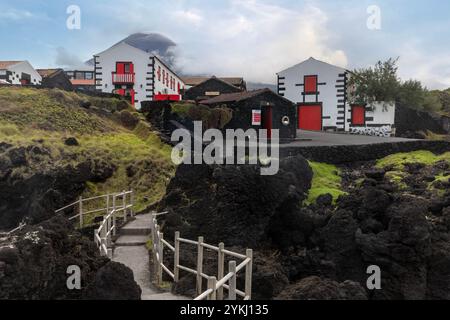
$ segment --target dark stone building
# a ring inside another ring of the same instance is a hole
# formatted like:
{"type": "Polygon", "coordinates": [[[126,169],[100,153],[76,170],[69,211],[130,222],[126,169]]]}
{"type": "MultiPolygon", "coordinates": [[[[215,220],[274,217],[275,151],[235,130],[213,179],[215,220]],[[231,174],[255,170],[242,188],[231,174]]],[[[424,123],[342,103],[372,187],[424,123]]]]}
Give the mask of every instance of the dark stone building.
{"type": "Polygon", "coordinates": [[[241,89],[232,85],[227,82],[215,77],[213,77],[187,90],[186,91],[183,97],[184,100],[194,100],[198,101],[221,95],[221,94],[236,93],[242,92],[241,89]]]}
{"type": "Polygon", "coordinates": [[[280,141],[288,141],[294,139],[296,135],[296,109],[293,103],[268,89],[261,89],[259,90],[225,94],[206,100],[201,101],[201,103],[212,107],[225,105],[233,110],[233,118],[224,129],[235,129],[240,128],[246,130],[250,128],[259,129],[266,129],[269,131],[268,135],[271,136],[272,129],[279,129],[280,141]]]}
{"type": "Polygon", "coordinates": [[[62,69],[38,69],[37,72],[41,75],[42,79],[41,86],[47,88],[57,88],[68,91],[72,91],[73,87],[71,82],[69,78],[62,69]]]}

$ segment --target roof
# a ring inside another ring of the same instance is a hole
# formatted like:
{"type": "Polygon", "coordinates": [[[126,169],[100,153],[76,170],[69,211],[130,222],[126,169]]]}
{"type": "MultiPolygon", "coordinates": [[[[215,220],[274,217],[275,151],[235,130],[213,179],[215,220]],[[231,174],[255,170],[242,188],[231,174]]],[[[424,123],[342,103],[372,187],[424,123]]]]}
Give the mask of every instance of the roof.
{"type": "Polygon", "coordinates": [[[59,72],[63,70],[61,69],[36,69],[36,70],[42,78],[51,77],[55,75],[59,72]]]}
{"type": "Polygon", "coordinates": [[[0,61],[0,69],[5,69],[9,68],[9,67],[17,64],[20,63],[25,62],[23,61],[0,61]]]}
{"type": "Polygon", "coordinates": [[[341,70],[343,72],[347,71],[346,69],[338,66],[333,65],[329,63],[319,60],[316,59],[312,57],[310,57],[310,58],[293,66],[279,72],[277,74],[283,73],[291,69],[293,69],[299,67],[304,64],[313,62],[326,65],[333,68],[341,70]]]}
{"type": "Polygon", "coordinates": [[[223,94],[219,96],[210,99],[204,100],[199,103],[203,104],[207,104],[205,105],[213,104],[234,102],[238,102],[253,98],[261,94],[268,93],[279,96],[280,98],[284,100],[289,101],[289,103],[293,103],[292,102],[283,97],[278,95],[274,92],[268,88],[264,88],[264,89],[255,90],[251,91],[246,91],[235,93],[223,94]]]}
{"type": "MultiPolygon", "coordinates": [[[[187,85],[194,86],[196,86],[214,77],[198,76],[193,76],[189,77],[182,77],[183,82],[187,85]]],[[[216,78],[235,86],[240,86],[244,81],[245,80],[241,77],[218,77],[220,78],[216,78]]]]}
{"type": "Polygon", "coordinates": [[[95,85],[95,81],[94,79],[90,80],[84,79],[72,79],[70,80],[73,86],[74,85],[95,85]]]}

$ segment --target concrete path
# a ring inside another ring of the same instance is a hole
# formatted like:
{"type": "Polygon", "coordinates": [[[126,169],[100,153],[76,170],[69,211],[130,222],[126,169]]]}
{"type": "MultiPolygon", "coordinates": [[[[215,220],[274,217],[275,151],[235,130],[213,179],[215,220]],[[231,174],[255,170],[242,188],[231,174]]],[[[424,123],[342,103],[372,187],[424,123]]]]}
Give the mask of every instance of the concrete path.
{"type": "Polygon", "coordinates": [[[383,143],[394,143],[401,142],[414,141],[413,139],[409,139],[392,137],[387,138],[383,137],[370,136],[350,134],[344,133],[338,133],[318,131],[312,131],[298,130],[297,133],[298,141],[294,141],[290,143],[281,145],[280,147],[291,147],[324,146],[349,145],[363,145],[383,143]]]}
{"type": "Polygon", "coordinates": [[[115,243],[113,261],[122,263],[130,268],[133,272],[135,280],[141,288],[142,292],[141,297],[142,300],[188,300],[188,298],[174,295],[169,292],[165,292],[152,285],[151,280],[149,261],[149,253],[146,247],[146,243],[151,232],[150,226],[150,222],[152,218],[151,214],[137,215],[135,220],[130,222],[120,229],[119,236],[115,243]]]}

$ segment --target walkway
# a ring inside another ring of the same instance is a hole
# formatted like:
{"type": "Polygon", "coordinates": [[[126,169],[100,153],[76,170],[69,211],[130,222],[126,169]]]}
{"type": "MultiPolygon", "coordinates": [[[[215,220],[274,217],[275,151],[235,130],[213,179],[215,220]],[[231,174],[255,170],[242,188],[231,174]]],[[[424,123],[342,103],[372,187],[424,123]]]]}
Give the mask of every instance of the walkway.
{"type": "Polygon", "coordinates": [[[135,280],[141,288],[142,291],[141,300],[188,300],[188,298],[174,295],[169,292],[165,292],[152,285],[151,280],[149,260],[149,253],[146,246],[150,233],[150,222],[152,218],[152,214],[146,214],[142,215],[137,215],[135,220],[130,222],[120,229],[120,236],[115,242],[113,261],[122,263],[130,268],[133,272],[135,280]]]}

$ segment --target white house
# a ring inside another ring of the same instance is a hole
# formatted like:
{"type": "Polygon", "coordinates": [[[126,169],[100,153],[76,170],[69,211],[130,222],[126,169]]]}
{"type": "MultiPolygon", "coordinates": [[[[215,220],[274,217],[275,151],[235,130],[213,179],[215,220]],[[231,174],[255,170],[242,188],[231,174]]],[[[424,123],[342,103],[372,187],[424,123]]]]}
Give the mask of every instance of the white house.
{"type": "Polygon", "coordinates": [[[377,103],[370,106],[349,104],[347,95],[348,89],[347,83],[351,76],[351,71],[311,58],[303,62],[278,73],[278,93],[293,102],[297,105],[297,123],[298,129],[318,131],[322,130],[343,131],[366,134],[381,134],[386,135],[391,132],[394,125],[395,115],[395,104],[377,103]]]}
{"type": "Polygon", "coordinates": [[[180,91],[184,88],[184,84],[181,78],[166,65],[155,55],[132,46],[124,42],[121,42],[94,56],[95,72],[94,74],[96,90],[104,92],[114,93],[130,97],[132,103],[138,109],[140,109],[142,101],[157,100],[181,100],[180,91]]]}
{"type": "Polygon", "coordinates": [[[0,61],[0,80],[5,83],[16,85],[37,85],[41,84],[42,78],[39,74],[28,61],[0,61]]]}

